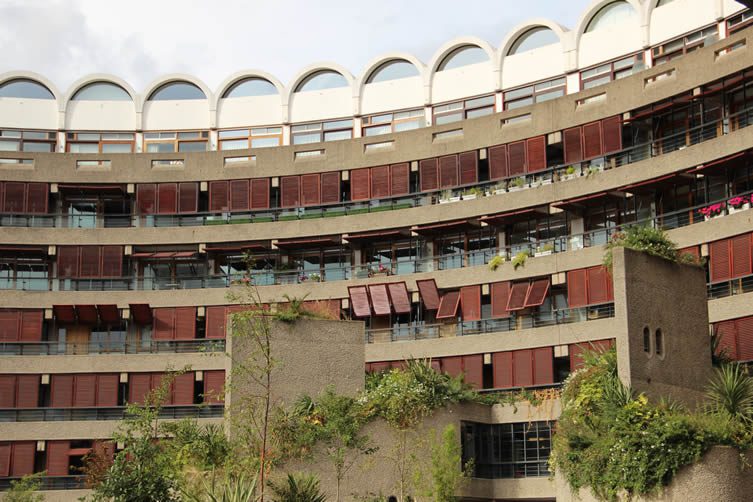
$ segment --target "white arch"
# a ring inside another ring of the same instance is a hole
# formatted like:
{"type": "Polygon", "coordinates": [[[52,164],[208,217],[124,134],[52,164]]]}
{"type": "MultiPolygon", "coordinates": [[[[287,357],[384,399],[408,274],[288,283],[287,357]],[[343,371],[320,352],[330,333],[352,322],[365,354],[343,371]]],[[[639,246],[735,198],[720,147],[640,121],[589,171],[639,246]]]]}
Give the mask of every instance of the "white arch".
{"type": "MultiPolygon", "coordinates": [[[[187,114],[182,117],[177,111],[175,119],[178,126],[160,125],[157,129],[170,129],[177,128],[200,129],[216,127],[216,100],[213,93],[203,81],[191,75],[178,73],[174,73],[157,78],[148,85],[142,93],[137,112],[140,116],[140,129],[147,129],[147,118],[144,113],[148,104],[160,107],[169,101],[148,101],[149,97],[159,88],[166,84],[183,81],[197,86],[207,97],[203,100],[179,100],[182,113],[187,114]],[[206,122],[198,116],[204,112],[201,108],[202,104],[206,106],[206,122]],[[189,121],[187,125],[181,127],[184,119],[189,121]]],[[[172,124],[172,119],[164,121],[172,124]]]]}
{"type": "Polygon", "coordinates": [[[59,103],[62,95],[54,83],[42,75],[31,71],[11,71],[0,74],[0,86],[10,81],[20,79],[33,81],[47,88],[52,94],[55,100],[59,103]]]}
{"type": "Polygon", "coordinates": [[[135,130],[139,128],[140,124],[138,113],[141,98],[130,85],[129,83],[117,76],[101,73],[87,75],[77,80],[69,87],[64,99],[60,102],[60,113],[63,119],[64,128],[83,130],[93,129],[112,130],[135,130]],[[72,101],[73,96],[80,90],[86,86],[98,82],[109,83],[120,87],[128,93],[131,98],[131,102],[123,101],[112,102],[99,100],[98,105],[93,105],[92,102],[72,101]],[[106,106],[105,110],[100,106],[106,106]]]}
{"type": "Polygon", "coordinates": [[[2,108],[2,118],[12,117],[10,121],[13,127],[40,129],[64,129],[64,114],[60,111],[64,104],[63,95],[54,83],[42,75],[34,72],[20,70],[7,72],[0,74],[0,86],[10,81],[20,79],[33,81],[47,88],[53,95],[53,100],[35,100],[33,104],[28,102],[23,106],[10,100],[2,108]]]}
{"type": "Polygon", "coordinates": [[[278,78],[271,74],[261,70],[250,69],[233,73],[224,80],[218,87],[214,97],[213,112],[216,118],[214,124],[219,127],[259,125],[260,124],[272,125],[284,122],[284,113],[287,103],[287,89],[278,78]],[[269,82],[277,89],[277,95],[262,96],[225,100],[222,97],[232,86],[249,78],[259,78],[269,82]]]}
{"type": "MultiPolygon", "coordinates": [[[[439,47],[430,60],[428,68],[428,87],[427,103],[432,103],[434,99],[434,91],[435,79],[439,65],[443,62],[446,57],[454,51],[462,47],[469,46],[475,46],[481,48],[487,54],[492,73],[496,75],[500,70],[496,54],[496,50],[486,41],[478,37],[472,36],[460,36],[452,39],[439,47]]],[[[496,82],[499,80],[495,77],[492,81],[496,82]]]]}
{"type": "Polygon", "coordinates": [[[208,102],[212,105],[215,101],[213,92],[210,89],[203,81],[191,75],[179,73],[174,73],[172,74],[165,75],[154,80],[148,85],[142,93],[141,106],[142,108],[138,110],[139,112],[143,111],[143,107],[153,93],[159,88],[168,83],[183,81],[196,85],[205,95],[208,102]]]}
{"type": "Polygon", "coordinates": [[[215,109],[219,103],[219,101],[228,89],[237,83],[250,78],[257,78],[268,81],[275,87],[284,103],[286,103],[287,97],[287,90],[284,85],[278,78],[271,74],[262,70],[252,69],[247,69],[233,73],[222,81],[214,94],[215,101],[214,105],[215,109]]]}
{"type": "Polygon", "coordinates": [[[65,96],[62,111],[64,111],[68,104],[76,93],[87,85],[98,82],[109,83],[116,85],[124,89],[130,96],[134,104],[138,101],[140,97],[128,82],[114,75],[101,73],[87,75],[75,81],[68,89],[65,96]]]}
{"type": "Polygon", "coordinates": [[[641,30],[641,35],[642,45],[645,46],[648,44],[648,38],[645,9],[639,0],[593,0],[589,7],[584,11],[579,20],[574,31],[574,47],[579,50],[582,36],[594,15],[607,5],[619,1],[624,1],[631,5],[636,12],[641,30]]]}
{"type": "Polygon", "coordinates": [[[511,30],[501,42],[497,54],[498,59],[497,64],[499,71],[497,75],[497,87],[501,90],[503,86],[502,77],[504,70],[504,61],[513,46],[521,37],[531,30],[537,28],[546,28],[552,30],[559,40],[562,53],[563,63],[563,67],[567,72],[568,68],[567,53],[576,50],[572,43],[571,33],[566,27],[547,18],[532,18],[517,25],[511,30]]]}
{"type": "Polygon", "coordinates": [[[343,66],[337,63],[329,62],[319,62],[307,66],[300,70],[293,78],[288,86],[286,95],[284,99],[283,121],[287,123],[290,119],[290,106],[297,87],[307,78],[311,75],[321,71],[333,71],[343,76],[347,83],[347,87],[350,91],[351,100],[353,101],[351,108],[354,115],[357,109],[357,100],[354,96],[355,77],[343,66]]]}
{"type": "Polygon", "coordinates": [[[429,98],[428,93],[429,78],[426,65],[417,58],[409,53],[399,52],[392,52],[373,59],[366,65],[364,70],[355,81],[353,86],[354,94],[354,100],[356,108],[355,114],[360,115],[362,107],[362,100],[364,92],[364,88],[367,84],[369,78],[377,69],[386,63],[393,61],[399,61],[403,60],[409,62],[417,69],[422,82],[424,99],[427,103],[429,98]]]}

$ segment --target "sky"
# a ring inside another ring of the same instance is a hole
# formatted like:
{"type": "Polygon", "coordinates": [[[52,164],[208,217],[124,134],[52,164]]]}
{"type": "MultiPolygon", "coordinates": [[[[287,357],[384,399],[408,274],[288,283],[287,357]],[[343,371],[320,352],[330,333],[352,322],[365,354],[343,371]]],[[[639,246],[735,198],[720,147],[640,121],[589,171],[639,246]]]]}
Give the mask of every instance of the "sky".
{"type": "Polygon", "coordinates": [[[327,61],[339,63],[358,76],[372,59],[392,51],[408,52],[427,64],[440,46],[454,37],[469,35],[485,39],[496,49],[511,28],[531,18],[546,17],[572,29],[591,0],[382,0],[368,2],[361,0],[129,0],[0,0],[0,73],[16,70],[34,71],[47,77],[62,91],[85,74],[111,73],[124,79],[140,92],[153,80],[168,73],[188,73],[204,81],[213,91],[228,76],[240,70],[255,69],[267,71],[286,84],[303,68],[313,63],[327,61]]]}

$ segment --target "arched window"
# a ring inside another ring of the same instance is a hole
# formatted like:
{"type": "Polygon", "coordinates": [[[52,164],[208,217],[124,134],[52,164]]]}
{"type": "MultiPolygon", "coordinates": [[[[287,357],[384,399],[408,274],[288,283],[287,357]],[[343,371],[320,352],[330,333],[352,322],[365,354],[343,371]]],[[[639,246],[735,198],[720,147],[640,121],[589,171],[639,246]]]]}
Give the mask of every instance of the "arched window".
{"type": "Polygon", "coordinates": [[[6,82],[0,86],[0,97],[35,99],[55,99],[51,91],[45,86],[35,81],[27,79],[15,79],[6,82]]]}
{"type": "Polygon", "coordinates": [[[644,327],[643,332],[643,348],[644,352],[650,356],[651,354],[651,347],[650,342],[651,344],[650,335],[650,331],[648,327],[644,327]]]}
{"type": "Polygon", "coordinates": [[[656,355],[660,357],[660,358],[664,356],[664,342],[663,333],[661,329],[657,328],[655,332],[655,351],[656,355]]]}
{"type": "Polygon", "coordinates": [[[115,84],[107,82],[95,82],[86,85],[78,90],[70,100],[89,101],[132,101],[131,97],[125,89],[115,84]]]}
{"type": "Polygon", "coordinates": [[[206,96],[200,88],[194,84],[184,81],[176,81],[167,83],[159,87],[149,96],[148,101],[183,100],[191,100],[206,99],[206,96]]]}
{"type": "Polygon", "coordinates": [[[627,1],[621,0],[609,4],[600,9],[591,19],[587,26],[585,32],[591,32],[617,26],[634,18],[637,14],[633,7],[627,1]]]}
{"type": "Polygon", "coordinates": [[[532,50],[559,42],[559,38],[553,30],[544,26],[540,26],[531,29],[519,36],[510,49],[507,55],[511,55],[518,54],[532,50]]]}
{"type": "Polygon", "coordinates": [[[225,91],[222,98],[227,98],[250,97],[257,96],[274,95],[278,94],[278,89],[269,81],[265,79],[256,77],[252,77],[238,81],[225,91]]]}
{"type": "Polygon", "coordinates": [[[334,88],[346,87],[348,86],[348,82],[342,74],[332,70],[322,70],[313,73],[308,76],[299,84],[295,90],[295,92],[300,92],[315,91],[334,88]]]}
{"type": "Polygon", "coordinates": [[[372,72],[367,81],[367,84],[407,78],[417,76],[419,75],[419,71],[413,64],[406,60],[392,60],[380,65],[377,69],[372,72]]]}
{"type": "Polygon", "coordinates": [[[443,71],[488,61],[490,56],[480,47],[473,45],[466,45],[455,49],[444,58],[438,67],[437,71],[443,71]]]}

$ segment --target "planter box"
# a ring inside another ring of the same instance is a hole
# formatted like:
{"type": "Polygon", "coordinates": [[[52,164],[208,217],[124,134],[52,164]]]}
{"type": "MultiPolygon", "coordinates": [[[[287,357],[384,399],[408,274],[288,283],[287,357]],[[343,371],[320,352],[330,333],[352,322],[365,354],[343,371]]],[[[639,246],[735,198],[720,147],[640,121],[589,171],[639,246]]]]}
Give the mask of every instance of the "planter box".
{"type": "Polygon", "coordinates": [[[524,186],[513,186],[511,185],[508,189],[508,191],[513,192],[513,191],[517,191],[521,190],[525,188],[524,186]]]}
{"type": "Polygon", "coordinates": [[[547,250],[545,251],[538,251],[534,253],[534,257],[539,257],[548,256],[554,253],[553,252],[552,250],[547,250]]]}
{"type": "Polygon", "coordinates": [[[506,190],[504,189],[496,189],[491,193],[495,195],[500,195],[506,193],[506,190]]]}
{"type": "Polygon", "coordinates": [[[460,196],[456,196],[458,197],[451,197],[448,199],[440,199],[439,202],[441,204],[446,203],[457,202],[461,200],[460,196]]]}
{"type": "Polygon", "coordinates": [[[739,207],[740,208],[735,208],[730,205],[729,205],[727,209],[729,214],[733,214],[737,212],[739,212],[750,209],[750,203],[746,203],[739,207]]]}
{"type": "Polygon", "coordinates": [[[462,200],[473,200],[477,198],[479,196],[476,194],[471,194],[467,195],[463,195],[462,197],[462,200]]]}
{"type": "Polygon", "coordinates": [[[722,212],[712,216],[704,216],[704,220],[707,221],[712,220],[718,218],[724,217],[725,216],[724,212],[722,212]]]}
{"type": "Polygon", "coordinates": [[[564,175],[560,177],[560,181],[567,181],[572,180],[578,177],[579,176],[575,173],[567,175],[564,175]]]}

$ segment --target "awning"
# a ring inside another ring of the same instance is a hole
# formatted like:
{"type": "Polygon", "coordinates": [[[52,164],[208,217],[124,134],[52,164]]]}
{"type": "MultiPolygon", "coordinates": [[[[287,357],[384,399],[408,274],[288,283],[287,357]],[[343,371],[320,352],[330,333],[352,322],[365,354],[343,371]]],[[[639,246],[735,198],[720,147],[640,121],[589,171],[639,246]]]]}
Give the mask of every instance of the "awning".
{"type": "Polygon", "coordinates": [[[133,320],[136,324],[143,325],[151,325],[153,319],[152,310],[149,304],[129,304],[130,313],[133,320]]]}
{"type": "Polygon", "coordinates": [[[478,221],[474,219],[465,219],[463,220],[459,220],[447,222],[428,225],[415,226],[410,229],[415,233],[423,235],[465,230],[472,228],[478,227],[478,221]]]}
{"type": "Polygon", "coordinates": [[[562,209],[577,207],[584,207],[595,204],[598,202],[603,202],[609,199],[623,199],[626,194],[619,192],[609,192],[605,191],[601,192],[595,193],[584,196],[557,202],[552,204],[552,206],[562,209]]]}
{"type": "Polygon", "coordinates": [[[654,191],[658,189],[662,189],[666,187],[683,181],[684,180],[688,182],[692,181],[693,176],[685,173],[674,173],[636,183],[620,188],[620,191],[635,193],[644,193],[654,191]]]}
{"type": "Polygon", "coordinates": [[[529,286],[529,282],[520,282],[512,284],[506,310],[511,311],[520,310],[525,308],[525,301],[527,297],[529,286]]]}
{"type": "Polygon", "coordinates": [[[377,240],[397,239],[409,237],[410,235],[410,230],[406,228],[404,229],[400,229],[381,231],[368,232],[348,234],[343,235],[343,239],[349,242],[367,242],[377,240]]]}
{"type": "Polygon", "coordinates": [[[405,282],[399,282],[395,283],[391,283],[387,286],[391,303],[394,311],[397,314],[407,314],[411,313],[411,302],[405,282]]]}
{"type": "Polygon", "coordinates": [[[483,216],[479,220],[493,226],[503,225],[523,220],[540,215],[548,215],[548,208],[544,207],[530,208],[483,216]]]}
{"type": "Polygon", "coordinates": [[[97,305],[99,316],[102,322],[110,324],[120,323],[121,319],[120,312],[117,306],[118,305],[110,304],[104,305],[97,305]]]}
{"type": "Polygon", "coordinates": [[[232,252],[255,251],[267,250],[270,249],[270,245],[269,241],[261,241],[259,242],[235,243],[221,243],[212,245],[208,245],[204,248],[206,252],[225,252],[223,253],[232,252]]]}
{"type": "Polygon", "coordinates": [[[98,321],[98,314],[97,309],[95,305],[76,305],[75,308],[76,312],[76,316],[79,324],[83,324],[96,325],[98,321]]]}
{"type": "Polygon", "coordinates": [[[53,313],[55,318],[58,322],[65,323],[74,323],[76,320],[76,318],[74,306],[70,305],[53,305],[53,313]]]}
{"type": "Polygon", "coordinates": [[[377,284],[375,285],[369,285],[368,288],[374,315],[379,316],[387,316],[391,314],[391,306],[386,284],[377,284]]]}
{"type": "Polygon", "coordinates": [[[336,246],[341,244],[341,239],[339,235],[335,236],[330,236],[296,239],[286,239],[278,240],[276,244],[277,248],[306,248],[330,246],[336,246]]]}
{"type": "Polygon", "coordinates": [[[368,292],[366,286],[350,286],[348,290],[351,308],[354,316],[358,318],[365,318],[371,316],[371,311],[368,292]]]}
{"type": "Polygon", "coordinates": [[[117,184],[64,184],[58,184],[58,191],[74,191],[86,193],[100,193],[121,194],[126,192],[126,186],[117,184]]]}
{"type": "Polygon", "coordinates": [[[18,252],[29,253],[42,254],[46,255],[48,250],[47,246],[20,246],[6,245],[2,245],[0,248],[0,252],[18,252]]]}
{"type": "Polygon", "coordinates": [[[436,316],[437,319],[453,318],[457,316],[457,312],[460,300],[460,291],[449,291],[442,296],[436,316]]]}
{"type": "Polygon", "coordinates": [[[427,279],[425,280],[417,280],[416,284],[419,290],[419,293],[426,310],[438,310],[440,301],[435,279],[427,279]]]}
{"type": "Polygon", "coordinates": [[[543,305],[550,286],[550,279],[539,279],[532,281],[528,289],[524,304],[525,308],[543,305]]]}
{"type": "Polygon", "coordinates": [[[194,251],[180,251],[178,252],[138,252],[131,255],[132,258],[155,259],[162,259],[185,258],[192,258],[198,255],[198,252],[194,251]]]}
{"type": "Polygon", "coordinates": [[[713,170],[720,169],[736,168],[741,164],[743,160],[750,153],[746,152],[739,152],[727,157],[703,164],[690,171],[691,173],[706,172],[713,170]]]}

